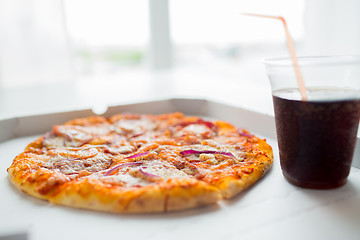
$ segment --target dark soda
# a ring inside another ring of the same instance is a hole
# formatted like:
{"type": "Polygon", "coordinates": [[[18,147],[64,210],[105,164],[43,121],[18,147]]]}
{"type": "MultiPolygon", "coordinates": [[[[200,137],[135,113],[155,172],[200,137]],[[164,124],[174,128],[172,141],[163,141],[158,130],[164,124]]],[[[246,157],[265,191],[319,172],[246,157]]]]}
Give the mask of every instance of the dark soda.
{"type": "Polygon", "coordinates": [[[299,91],[295,89],[292,90],[284,90],[273,93],[273,99],[275,115],[277,136],[278,140],[281,166],[283,174],[288,181],[298,186],[307,188],[324,189],[335,188],[345,184],[350,170],[355,145],[360,114],[360,107],[359,92],[350,90],[332,89],[316,89],[308,90],[308,101],[301,101],[299,91]]]}

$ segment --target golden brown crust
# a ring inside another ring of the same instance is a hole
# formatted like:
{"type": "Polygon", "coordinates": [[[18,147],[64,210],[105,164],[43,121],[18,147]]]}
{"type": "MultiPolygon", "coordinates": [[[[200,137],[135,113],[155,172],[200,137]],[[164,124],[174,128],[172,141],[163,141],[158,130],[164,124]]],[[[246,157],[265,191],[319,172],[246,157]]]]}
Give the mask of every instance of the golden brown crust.
{"type": "Polygon", "coordinates": [[[8,168],[8,172],[10,180],[16,187],[25,192],[35,197],[43,199],[47,199],[58,187],[70,180],[68,177],[56,172],[41,168],[41,165],[49,158],[42,155],[31,153],[24,152],[16,157],[12,165],[8,168]]]}
{"type": "Polygon", "coordinates": [[[214,204],[222,198],[230,198],[252,185],[268,171],[273,161],[272,149],[265,141],[256,137],[245,130],[240,130],[228,122],[220,121],[209,121],[193,116],[186,116],[181,113],[171,113],[159,115],[142,115],[126,113],[112,116],[108,119],[101,117],[94,117],[75,119],[62,125],[54,126],[53,130],[28,145],[23,153],[19,154],[8,169],[9,179],[19,189],[35,197],[48,200],[52,203],[81,208],[112,212],[129,213],[174,211],[214,204]]]}
{"type": "Polygon", "coordinates": [[[271,147],[267,144],[265,140],[257,139],[257,143],[252,146],[254,155],[251,165],[244,168],[237,168],[238,173],[241,178],[237,180],[230,181],[226,184],[224,181],[223,185],[218,187],[222,192],[224,198],[230,198],[252,185],[260,178],[265,175],[266,172],[271,168],[273,161],[273,152],[271,147]]]}
{"type": "Polygon", "coordinates": [[[141,188],[120,189],[95,179],[83,179],[78,181],[66,184],[53,195],[49,197],[50,202],[58,204],[81,208],[98,210],[112,212],[130,213],[151,212],[161,212],[181,210],[215,203],[222,197],[217,189],[202,182],[191,179],[181,181],[177,180],[169,180],[158,185],[154,185],[141,188]]]}

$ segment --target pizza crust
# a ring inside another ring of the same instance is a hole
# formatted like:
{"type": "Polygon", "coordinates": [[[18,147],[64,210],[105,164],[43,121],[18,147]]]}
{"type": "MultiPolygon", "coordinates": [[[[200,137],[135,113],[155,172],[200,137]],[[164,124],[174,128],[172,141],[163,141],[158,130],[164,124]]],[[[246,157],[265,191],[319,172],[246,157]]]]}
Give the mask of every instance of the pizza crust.
{"type": "Polygon", "coordinates": [[[111,212],[128,213],[155,212],[162,212],[180,210],[208,205],[216,203],[221,197],[218,189],[193,179],[179,180],[170,180],[161,184],[149,186],[141,188],[132,188],[125,190],[114,187],[108,184],[104,184],[100,180],[94,179],[82,179],[82,180],[65,184],[54,195],[50,196],[49,201],[55,204],[63,205],[80,208],[104,211],[111,212]]]}
{"type": "Polygon", "coordinates": [[[263,140],[258,140],[258,144],[255,145],[257,150],[262,152],[258,153],[257,157],[253,164],[243,169],[238,169],[239,173],[240,179],[226,178],[221,184],[217,186],[220,190],[223,198],[227,199],[231,198],[247,188],[251,186],[258,180],[266,174],[271,167],[273,162],[273,155],[272,148],[263,140]]]}
{"type": "Polygon", "coordinates": [[[24,192],[41,199],[47,199],[58,187],[67,182],[71,180],[68,177],[60,173],[41,168],[41,166],[48,157],[32,153],[24,152],[16,157],[12,165],[8,170],[9,178],[10,180],[16,187],[24,192]]]}

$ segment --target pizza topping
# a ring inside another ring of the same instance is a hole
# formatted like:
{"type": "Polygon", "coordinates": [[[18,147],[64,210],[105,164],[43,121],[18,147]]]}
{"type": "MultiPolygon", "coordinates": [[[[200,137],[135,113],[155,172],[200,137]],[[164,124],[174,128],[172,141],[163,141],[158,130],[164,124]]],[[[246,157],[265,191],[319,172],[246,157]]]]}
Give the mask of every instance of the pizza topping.
{"type": "Polygon", "coordinates": [[[109,152],[109,153],[114,154],[128,154],[134,152],[136,149],[132,146],[128,145],[130,146],[121,146],[114,148],[107,147],[109,148],[107,148],[109,152]]]}
{"type": "MultiPolygon", "coordinates": [[[[72,156],[78,156],[82,159],[85,159],[95,157],[98,153],[98,151],[91,151],[91,150],[84,153],[82,152],[78,152],[81,154],[76,154],[72,156]]],[[[64,154],[61,153],[58,155],[62,156],[66,156],[69,155],[64,153],[64,154]]]]}
{"type": "Polygon", "coordinates": [[[160,146],[156,143],[148,143],[150,144],[145,144],[139,148],[139,151],[143,152],[144,151],[148,151],[153,150],[158,148],[160,146]]]}
{"type": "Polygon", "coordinates": [[[69,126],[59,126],[57,125],[53,127],[53,135],[56,136],[63,137],[68,141],[72,141],[73,137],[71,136],[74,135],[78,132],[77,131],[69,126]]]}
{"type": "Polygon", "coordinates": [[[239,135],[242,136],[251,138],[255,136],[254,135],[244,131],[242,131],[240,132],[239,130],[239,135]]]}
{"type": "Polygon", "coordinates": [[[87,148],[82,150],[78,150],[78,148],[56,148],[58,149],[52,148],[47,151],[47,154],[51,156],[55,156],[58,155],[65,158],[79,158],[84,159],[94,157],[100,152],[95,148],[87,148]]]}
{"type": "Polygon", "coordinates": [[[214,146],[206,145],[194,145],[189,149],[184,149],[178,153],[188,161],[193,163],[200,162],[204,162],[213,165],[222,163],[223,161],[227,161],[231,160],[232,163],[236,164],[243,161],[247,156],[247,154],[241,150],[244,148],[236,148],[232,146],[228,146],[224,144],[216,143],[214,145],[215,141],[211,142],[214,146]]]}
{"type": "Polygon", "coordinates": [[[78,174],[79,177],[83,177],[91,175],[92,173],[86,170],[80,170],[78,174]]]}
{"type": "Polygon", "coordinates": [[[103,148],[105,153],[109,153],[114,155],[119,154],[126,154],[131,153],[135,151],[135,149],[134,147],[129,145],[113,147],[109,147],[108,145],[91,145],[93,146],[88,146],[82,149],[80,149],[81,151],[86,149],[97,148],[103,148]]]}
{"type": "Polygon", "coordinates": [[[192,124],[188,126],[182,129],[183,130],[179,133],[184,132],[191,132],[196,134],[197,135],[203,135],[207,133],[208,131],[209,133],[209,129],[205,126],[197,124],[192,124]]]}
{"type": "Polygon", "coordinates": [[[179,170],[172,164],[168,162],[164,162],[159,160],[153,160],[149,161],[145,161],[143,165],[139,168],[140,175],[136,175],[142,177],[142,175],[147,177],[145,178],[149,179],[153,180],[157,177],[162,179],[179,178],[186,178],[190,177],[184,172],[179,170]]]}
{"type": "MultiPolygon", "coordinates": [[[[189,150],[187,150],[182,152],[188,153],[182,155],[192,155],[192,157],[188,158],[188,161],[193,162],[203,162],[212,165],[218,164],[230,158],[228,157],[235,158],[234,155],[229,152],[209,151],[201,151],[189,150]]],[[[181,151],[180,154],[182,153],[181,151]]]]}
{"type": "Polygon", "coordinates": [[[210,146],[215,148],[217,149],[221,149],[223,148],[222,144],[221,144],[218,142],[211,139],[206,139],[202,141],[201,144],[204,145],[210,146]]]}
{"type": "Polygon", "coordinates": [[[121,134],[129,135],[132,137],[136,136],[136,135],[140,136],[141,135],[146,131],[153,130],[157,127],[156,123],[147,118],[143,117],[139,119],[120,119],[119,121],[115,122],[115,131],[121,134]]]}
{"type": "Polygon", "coordinates": [[[218,128],[215,124],[210,121],[206,121],[200,118],[197,122],[201,124],[205,125],[209,128],[215,132],[219,131],[218,130],[218,128]]]}
{"type": "Polygon", "coordinates": [[[128,145],[115,147],[111,147],[107,145],[86,145],[83,147],[79,147],[55,148],[51,148],[46,152],[50,155],[54,155],[57,154],[64,155],[65,153],[71,155],[76,156],[80,156],[83,158],[95,156],[99,151],[98,149],[103,149],[104,154],[105,153],[109,153],[113,155],[122,154],[126,154],[134,152],[136,149],[132,146],[128,145]]]}
{"type": "Polygon", "coordinates": [[[122,172],[123,170],[124,169],[119,169],[119,172],[115,174],[108,176],[104,176],[100,178],[99,177],[101,176],[95,176],[93,175],[88,177],[91,178],[97,178],[106,183],[111,183],[109,184],[125,187],[138,187],[145,186],[151,184],[151,182],[146,181],[138,177],[135,177],[130,174],[126,172],[122,172]],[[121,171],[121,175],[120,173],[121,171]]]}
{"type": "Polygon", "coordinates": [[[219,131],[218,130],[218,127],[213,123],[209,121],[206,121],[200,118],[201,119],[199,119],[195,121],[189,122],[185,122],[175,125],[178,126],[185,127],[193,124],[202,125],[203,125],[215,132],[219,131]]]}
{"type": "Polygon", "coordinates": [[[85,126],[65,125],[57,125],[53,127],[53,131],[44,136],[43,142],[44,146],[48,147],[64,147],[62,146],[71,147],[78,147],[88,143],[93,139],[98,136],[107,134],[111,131],[111,127],[105,123],[101,125],[93,126],[89,126],[83,127],[85,126]]]}
{"type": "MultiPolygon", "coordinates": [[[[147,181],[154,182],[160,180],[161,178],[160,176],[146,172],[145,169],[141,168],[139,168],[138,171],[138,173],[140,173],[140,177],[147,181]]],[[[139,176],[139,174],[137,175],[139,176]]]]}
{"type": "Polygon", "coordinates": [[[145,134],[143,133],[139,133],[129,136],[129,139],[136,138],[141,136],[145,134]]]}
{"type": "Polygon", "coordinates": [[[150,153],[148,152],[141,152],[143,153],[138,153],[134,155],[126,157],[126,159],[137,158],[148,155],[150,153]]]}
{"type": "Polygon", "coordinates": [[[129,163],[124,163],[116,166],[112,168],[104,173],[104,176],[108,176],[113,174],[118,170],[125,167],[129,167],[138,166],[144,164],[141,162],[127,162],[129,163]]]}
{"type": "Polygon", "coordinates": [[[145,166],[144,168],[140,168],[139,171],[144,175],[151,178],[159,178],[159,176],[157,175],[151,174],[147,172],[146,173],[143,169],[147,168],[145,166]]]}
{"type": "Polygon", "coordinates": [[[118,134],[114,132],[111,133],[107,135],[98,137],[96,140],[95,140],[97,145],[102,145],[104,144],[110,146],[120,146],[129,145],[129,142],[128,144],[127,140],[126,136],[123,136],[118,134]]]}
{"type": "Polygon", "coordinates": [[[178,137],[191,134],[193,135],[200,136],[204,138],[209,138],[213,137],[214,133],[207,127],[203,125],[197,124],[192,124],[185,127],[181,130],[176,132],[173,136],[178,137]]]}
{"type": "Polygon", "coordinates": [[[206,170],[197,167],[193,164],[191,162],[183,161],[178,161],[174,163],[175,167],[183,172],[188,175],[193,177],[197,179],[202,179],[206,174],[206,170]]]}
{"type": "Polygon", "coordinates": [[[150,161],[138,162],[134,162],[124,163],[114,167],[103,174],[102,177],[100,175],[91,177],[100,177],[103,181],[114,184],[131,187],[138,186],[143,186],[170,179],[188,178],[193,176],[186,174],[185,171],[179,170],[173,165],[169,163],[157,160],[148,160],[150,161]]]}
{"type": "Polygon", "coordinates": [[[52,148],[51,147],[55,148],[60,147],[64,147],[65,145],[65,141],[63,137],[58,137],[53,134],[53,132],[49,132],[45,134],[42,140],[43,145],[48,148],[52,148]]]}
{"type": "Polygon", "coordinates": [[[177,146],[178,144],[175,140],[171,139],[161,138],[163,139],[159,138],[161,139],[155,139],[154,142],[160,145],[168,145],[177,146]]]}
{"type": "Polygon", "coordinates": [[[204,153],[199,155],[199,159],[202,161],[207,161],[212,162],[216,161],[215,156],[212,154],[206,154],[204,153]]]}
{"type": "Polygon", "coordinates": [[[128,140],[131,145],[137,148],[141,148],[145,146],[144,145],[154,144],[154,140],[158,137],[156,132],[151,131],[143,134],[139,135],[135,137],[128,137],[128,140]]]}
{"type": "Polygon", "coordinates": [[[57,155],[50,158],[43,166],[45,168],[58,170],[62,173],[67,175],[72,174],[77,174],[80,170],[85,170],[89,172],[98,172],[102,170],[106,169],[111,165],[112,160],[103,155],[87,158],[69,158],[59,155],[57,155]]]}
{"type": "Polygon", "coordinates": [[[194,154],[198,155],[201,154],[218,154],[225,155],[231,157],[235,157],[232,153],[228,152],[218,151],[205,151],[189,150],[183,150],[185,151],[181,151],[180,154],[184,156],[186,155],[190,155],[194,154]]]}
{"type": "Polygon", "coordinates": [[[191,145],[200,144],[200,140],[198,136],[193,135],[189,134],[186,134],[180,137],[175,139],[176,143],[179,145],[191,145]]]}
{"type": "Polygon", "coordinates": [[[201,118],[195,121],[185,122],[184,122],[176,124],[170,127],[170,129],[174,137],[180,137],[190,135],[194,135],[199,137],[208,139],[213,137],[217,135],[218,129],[218,127],[213,123],[209,121],[205,121],[201,118]]]}

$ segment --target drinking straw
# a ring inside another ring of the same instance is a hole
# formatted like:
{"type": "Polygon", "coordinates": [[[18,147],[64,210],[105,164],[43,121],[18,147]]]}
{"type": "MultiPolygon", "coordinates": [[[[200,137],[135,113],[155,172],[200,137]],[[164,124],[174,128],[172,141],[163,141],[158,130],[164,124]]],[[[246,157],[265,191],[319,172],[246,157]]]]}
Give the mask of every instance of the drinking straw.
{"type": "Polygon", "coordinates": [[[294,68],[297,81],[299,90],[301,95],[302,101],[306,101],[307,99],[307,95],[305,86],[303,78],[300,70],[295,52],[294,42],[293,41],[289,32],[286,21],[285,20],[282,16],[274,16],[258,14],[246,13],[242,13],[243,15],[259,17],[277,19],[282,21],[285,31],[287,42],[287,46],[290,53],[291,59],[293,63],[294,68]]]}

